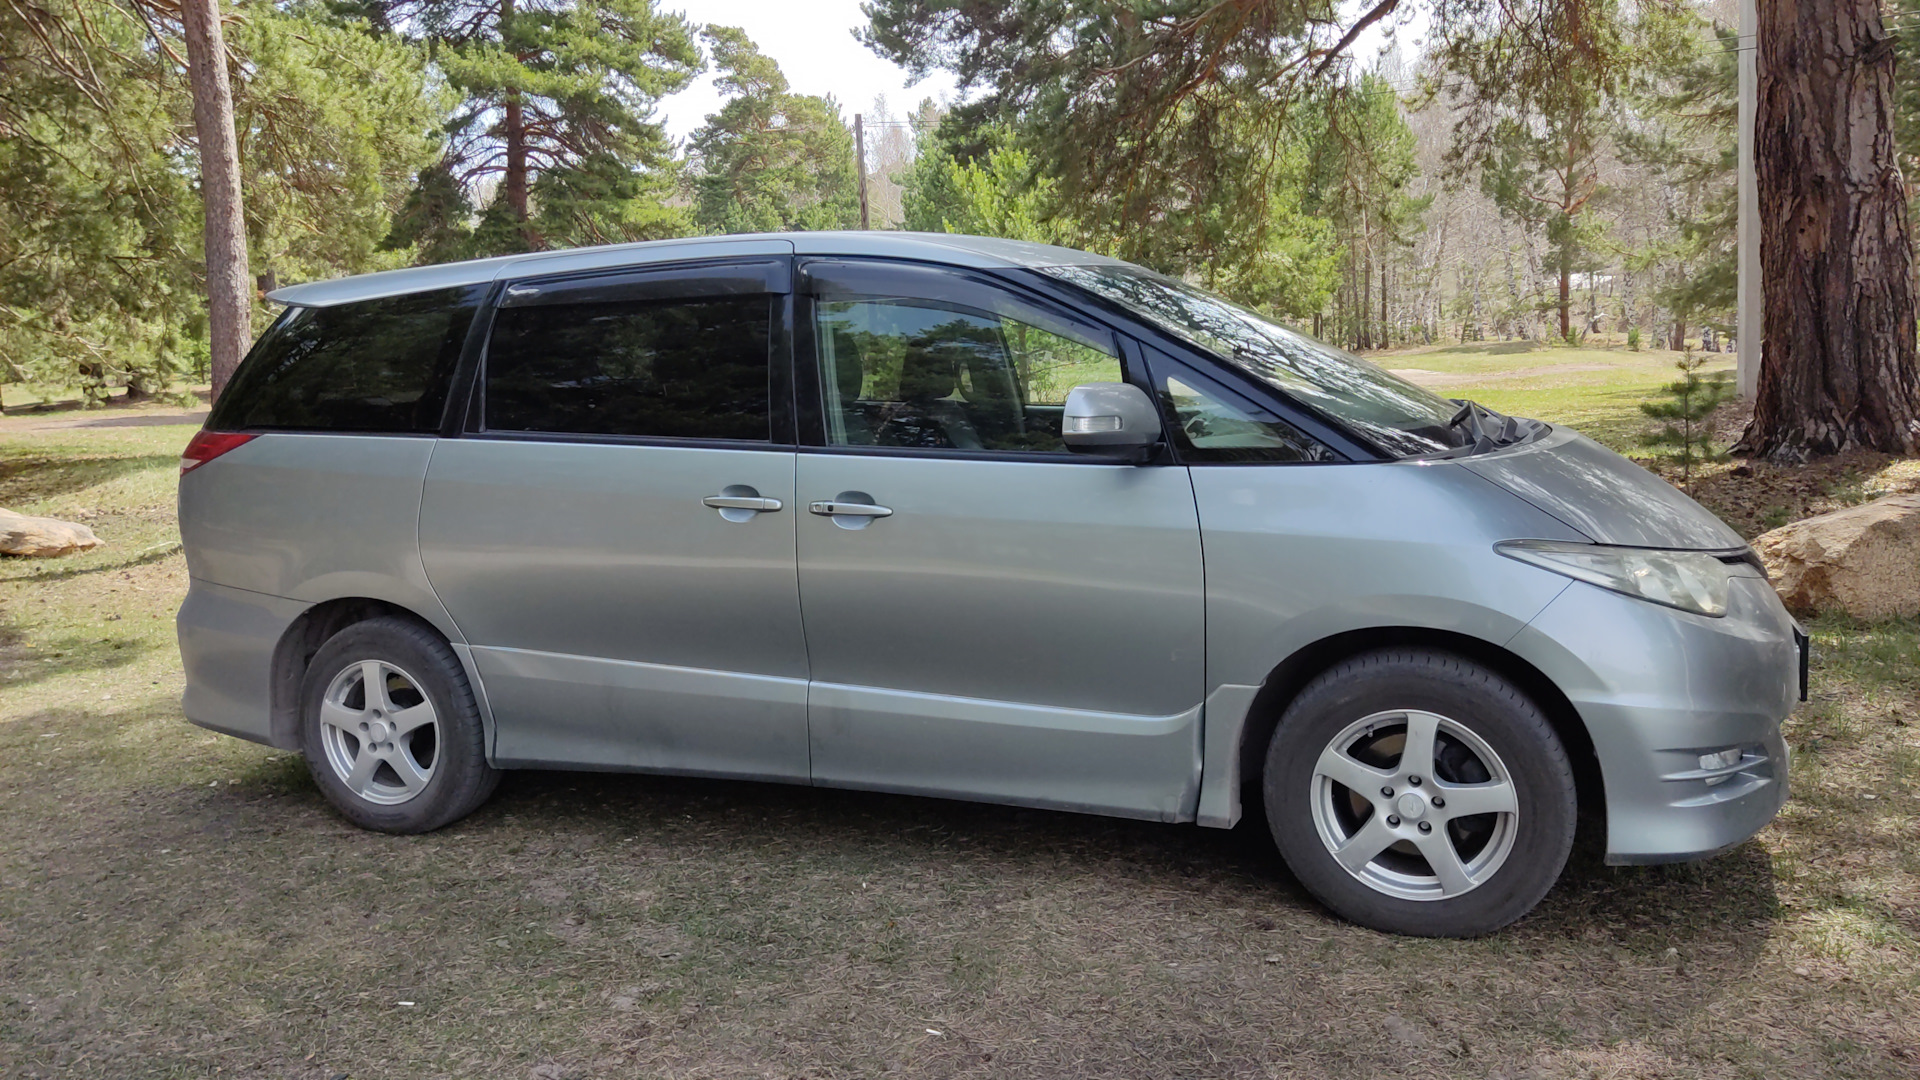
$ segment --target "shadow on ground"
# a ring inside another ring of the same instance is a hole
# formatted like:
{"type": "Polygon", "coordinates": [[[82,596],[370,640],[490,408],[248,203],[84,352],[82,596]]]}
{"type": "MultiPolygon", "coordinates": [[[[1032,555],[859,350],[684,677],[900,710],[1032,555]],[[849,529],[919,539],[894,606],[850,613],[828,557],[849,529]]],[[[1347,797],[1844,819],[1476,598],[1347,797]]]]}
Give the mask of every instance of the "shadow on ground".
{"type": "Polygon", "coordinates": [[[807,787],[623,775],[518,772],[478,815],[433,835],[395,838],[350,829],[325,807],[297,757],[248,753],[200,785],[103,791],[76,817],[71,789],[24,799],[5,862],[32,879],[0,941],[0,984],[14,987],[0,1022],[0,1061],[12,1050],[26,1075],[108,1075],[138,1059],[236,1075],[525,1075],[545,1061],[566,1076],[976,1074],[1023,1076],[1453,1075],[1523,1067],[1544,1053],[1583,1053],[1710,1023],[1714,1004],[1751,974],[1776,911],[1767,856],[1754,844],[1696,868],[1611,870],[1584,856],[1535,915],[1499,936],[1470,942],[1394,939],[1333,921],[1305,895],[1273,853],[1254,812],[1232,832],[807,787]]]}
{"type": "Polygon", "coordinates": [[[152,652],[156,646],[135,633],[113,630],[63,634],[36,645],[16,627],[0,624],[0,686],[15,692],[59,676],[76,672],[94,673],[104,677],[152,652]]]}
{"type": "Polygon", "coordinates": [[[52,456],[25,454],[0,457],[0,504],[11,508],[34,501],[54,498],[87,489],[118,478],[146,470],[177,466],[178,455],[134,455],[76,458],[70,455],[52,456]]]}

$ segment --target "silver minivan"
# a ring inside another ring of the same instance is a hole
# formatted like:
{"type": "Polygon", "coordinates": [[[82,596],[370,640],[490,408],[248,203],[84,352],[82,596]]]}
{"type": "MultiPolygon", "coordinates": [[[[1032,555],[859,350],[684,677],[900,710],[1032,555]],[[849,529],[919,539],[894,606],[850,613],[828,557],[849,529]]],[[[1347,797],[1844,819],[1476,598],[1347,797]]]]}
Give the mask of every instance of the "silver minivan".
{"type": "Polygon", "coordinates": [[[178,498],[191,586],[178,618],[189,720],[304,755],[321,792],[352,822],[389,833],[433,830],[475,810],[508,768],[631,770],[905,792],[1228,828],[1257,804],[1292,872],[1331,910],[1367,926],[1424,936],[1485,934],[1527,913],[1562,873],[1583,806],[1602,824],[1610,863],[1695,860],[1742,842],[1772,818],[1788,792],[1781,721],[1805,692],[1807,643],[1741,537],[1670,485],[1571,430],[1445,399],[1179,280],[1074,250],[974,237],[862,232],[704,238],[498,258],[295,286],[185,454],[178,498]]]}

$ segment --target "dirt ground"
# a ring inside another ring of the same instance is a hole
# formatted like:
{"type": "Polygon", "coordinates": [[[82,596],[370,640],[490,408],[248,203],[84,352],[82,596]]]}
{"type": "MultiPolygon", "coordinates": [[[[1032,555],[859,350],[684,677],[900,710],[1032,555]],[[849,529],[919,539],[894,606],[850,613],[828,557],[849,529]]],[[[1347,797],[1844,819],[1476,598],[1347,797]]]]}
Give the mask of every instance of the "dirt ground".
{"type": "Polygon", "coordinates": [[[204,402],[187,406],[174,402],[153,401],[132,405],[115,405],[107,408],[85,409],[75,407],[39,410],[19,410],[0,416],[0,433],[18,433],[40,431],[181,425],[199,426],[205,421],[209,408],[204,402]]]}

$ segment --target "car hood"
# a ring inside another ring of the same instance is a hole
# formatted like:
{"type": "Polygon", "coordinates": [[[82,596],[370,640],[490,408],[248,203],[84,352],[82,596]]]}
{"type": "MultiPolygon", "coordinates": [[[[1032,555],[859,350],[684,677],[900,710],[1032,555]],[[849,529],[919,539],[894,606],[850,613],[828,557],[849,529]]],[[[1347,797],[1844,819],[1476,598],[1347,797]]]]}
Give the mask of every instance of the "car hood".
{"type": "Polygon", "coordinates": [[[1556,427],[1545,435],[1520,445],[1461,460],[1462,466],[1516,495],[1600,544],[1655,548],[1721,550],[1746,547],[1746,541],[1722,521],[1672,485],[1585,436],[1564,427],[1556,427]]]}

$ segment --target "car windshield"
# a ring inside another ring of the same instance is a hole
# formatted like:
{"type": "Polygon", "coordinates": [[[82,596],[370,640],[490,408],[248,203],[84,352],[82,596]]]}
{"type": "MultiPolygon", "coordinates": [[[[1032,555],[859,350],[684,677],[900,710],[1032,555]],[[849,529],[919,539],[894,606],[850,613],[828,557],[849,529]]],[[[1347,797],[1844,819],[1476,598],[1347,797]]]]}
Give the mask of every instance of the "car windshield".
{"type": "Polygon", "coordinates": [[[1440,452],[1472,444],[1472,432],[1451,423],[1459,406],[1358,357],[1294,332],[1263,316],[1190,284],[1136,267],[1072,265],[1042,268],[1048,275],[1076,285],[1132,311],[1173,334],[1228,361],[1249,374],[1344,424],[1389,453],[1404,457],[1440,452]]]}

